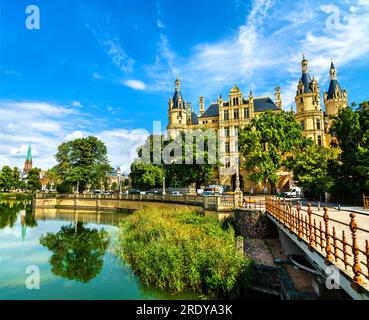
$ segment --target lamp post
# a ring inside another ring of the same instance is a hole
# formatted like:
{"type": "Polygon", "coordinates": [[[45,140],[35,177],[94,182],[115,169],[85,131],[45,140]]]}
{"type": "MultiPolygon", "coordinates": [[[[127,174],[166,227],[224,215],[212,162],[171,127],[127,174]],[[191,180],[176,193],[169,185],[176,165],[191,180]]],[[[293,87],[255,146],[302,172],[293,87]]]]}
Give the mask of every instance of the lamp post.
{"type": "Polygon", "coordinates": [[[236,170],[236,187],[234,191],[236,193],[240,193],[242,192],[240,188],[240,184],[239,169],[239,163],[237,163],[236,170]]]}
{"type": "Polygon", "coordinates": [[[162,194],[165,195],[166,194],[165,191],[165,176],[163,176],[163,187],[162,194]]]}

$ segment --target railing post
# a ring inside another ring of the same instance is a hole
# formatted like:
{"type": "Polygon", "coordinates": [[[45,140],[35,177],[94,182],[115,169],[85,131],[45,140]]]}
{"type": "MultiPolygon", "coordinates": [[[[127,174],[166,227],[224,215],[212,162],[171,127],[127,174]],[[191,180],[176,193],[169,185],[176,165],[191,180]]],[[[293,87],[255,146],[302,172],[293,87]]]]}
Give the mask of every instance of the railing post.
{"type": "Polygon", "coordinates": [[[346,271],[347,269],[347,267],[349,263],[348,262],[348,257],[347,246],[348,244],[346,240],[345,232],[343,229],[342,234],[343,251],[343,260],[345,267],[346,271]]]}
{"type": "Polygon", "coordinates": [[[298,238],[301,239],[302,237],[302,225],[300,213],[300,205],[298,201],[296,205],[297,215],[297,226],[298,238]]]}
{"type": "Polygon", "coordinates": [[[326,252],[326,262],[327,264],[332,261],[332,257],[330,241],[330,236],[328,223],[329,221],[328,209],[325,206],[324,208],[324,213],[323,217],[325,224],[325,238],[326,242],[325,246],[326,252]]]}
{"type": "Polygon", "coordinates": [[[308,217],[309,233],[309,245],[310,247],[314,247],[314,241],[313,234],[312,229],[313,231],[312,218],[312,212],[311,205],[309,202],[308,207],[308,217]]]}
{"type": "Polygon", "coordinates": [[[354,258],[353,268],[354,276],[353,280],[355,285],[358,285],[362,283],[361,270],[362,272],[361,267],[359,259],[359,248],[357,242],[357,228],[356,217],[354,213],[351,213],[350,216],[351,219],[350,224],[350,228],[352,235],[352,251],[354,258]]]}

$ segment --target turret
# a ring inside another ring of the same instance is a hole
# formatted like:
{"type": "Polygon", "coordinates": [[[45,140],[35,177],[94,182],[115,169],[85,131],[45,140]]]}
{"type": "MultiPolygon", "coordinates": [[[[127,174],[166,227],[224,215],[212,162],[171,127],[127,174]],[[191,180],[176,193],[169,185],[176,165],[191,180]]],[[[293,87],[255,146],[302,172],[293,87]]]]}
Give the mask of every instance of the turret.
{"type": "Polygon", "coordinates": [[[204,97],[201,96],[199,99],[200,115],[201,116],[203,115],[205,111],[204,106],[204,97]]]}
{"type": "Polygon", "coordinates": [[[275,103],[278,108],[278,109],[282,109],[282,103],[280,91],[280,87],[276,87],[275,90],[275,103]]]}

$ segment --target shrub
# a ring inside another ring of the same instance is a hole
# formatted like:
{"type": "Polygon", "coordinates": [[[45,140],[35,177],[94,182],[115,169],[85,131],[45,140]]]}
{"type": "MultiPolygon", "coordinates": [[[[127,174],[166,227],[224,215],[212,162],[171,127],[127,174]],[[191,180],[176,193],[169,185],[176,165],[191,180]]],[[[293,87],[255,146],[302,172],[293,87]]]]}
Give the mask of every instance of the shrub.
{"type": "Polygon", "coordinates": [[[233,229],[230,225],[226,226],[215,218],[202,215],[195,211],[187,209],[145,209],[137,212],[123,221],[120,227],[119,240],[122,257],[144,284],[174,293],[190,291],[202,294],[209,298],[232,298],[239,297],[249,287],[252,276],[252,262],[241,253],[237,252],[235,245],[235,234],[233,229]]]}

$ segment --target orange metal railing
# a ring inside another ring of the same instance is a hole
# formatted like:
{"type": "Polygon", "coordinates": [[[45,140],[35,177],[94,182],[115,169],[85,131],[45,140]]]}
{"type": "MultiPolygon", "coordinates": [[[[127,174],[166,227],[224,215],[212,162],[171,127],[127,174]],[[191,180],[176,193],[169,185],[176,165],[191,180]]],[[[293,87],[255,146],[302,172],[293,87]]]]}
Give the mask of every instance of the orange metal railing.
{"type": "Polygon", "coordinates": [[[291,201],[288,202],[279,198],[270,197],[266,197],[266,211],[298,237],[298,239],[307,243],[311,250],[316,250],[323,255],[327,264],[333,264],[350,276],[353,280],[353,284],[355,285],[368,287],[369,273],[369,231],[357,225],[356,213],[348,212],[349,216],[349,223],[330,218],[329,213],[327,208],[323,208],[324,215],[314,211],[310,203],[305,210],[301,207],[299,201],[294,207],[291,201]]]}

